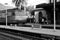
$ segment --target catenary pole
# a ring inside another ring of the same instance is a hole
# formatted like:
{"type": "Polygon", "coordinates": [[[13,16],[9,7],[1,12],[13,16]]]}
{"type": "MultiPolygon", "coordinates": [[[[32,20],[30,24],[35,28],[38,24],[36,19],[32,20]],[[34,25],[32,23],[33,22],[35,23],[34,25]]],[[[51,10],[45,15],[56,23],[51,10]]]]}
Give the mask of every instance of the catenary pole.
{"type": "MultiPolygon", "coordinates": [[[[6,10],[6,27],[7,25],[7,8],[6,10]]],[[[5,5],[8,5],[8,3],[5,3],[5,5]]]]}
{"type": "Polygon", "coordinates": [[[56,11],[55,7],[55,4],[56,0],[54,0],[54,30],[56,30],[56,14],[55,9],[56,11]]]}

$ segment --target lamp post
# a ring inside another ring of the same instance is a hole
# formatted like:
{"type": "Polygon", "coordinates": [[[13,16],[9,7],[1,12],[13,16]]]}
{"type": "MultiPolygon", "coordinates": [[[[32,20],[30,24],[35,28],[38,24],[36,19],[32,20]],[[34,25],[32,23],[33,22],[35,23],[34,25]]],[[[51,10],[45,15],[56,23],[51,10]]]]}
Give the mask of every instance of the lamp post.
{"type": "MultiPolygon", "coordinates": [[[[6,10],[6,27],[7,25],[7,8],[6,10]]],[[[8,5],[8,3],[5,3],[5,5],[8,5]]]]}

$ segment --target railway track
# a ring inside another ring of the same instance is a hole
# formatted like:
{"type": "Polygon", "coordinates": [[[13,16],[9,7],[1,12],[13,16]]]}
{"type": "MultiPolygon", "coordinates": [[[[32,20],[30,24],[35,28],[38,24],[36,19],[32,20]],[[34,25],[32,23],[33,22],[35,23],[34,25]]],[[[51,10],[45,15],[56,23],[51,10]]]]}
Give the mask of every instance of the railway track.
{"type": "MultiPolygon", "coordinates": [[[[27,23],[29,24],[11,24],[7,26],[16,26],[21,27],[19,26],[23,27],[27,27],[38,28],[43,28],[54,29],[54,25],[52,24],[33,24],[27,23]]],[[[60,31],[60,25],[56,25],[56,29],[59,29],[60,31]]]]}
{"type": "Polygon", "coordinates": [[[45,38],[41,38],[37,36],[37,34],[32,35],[34,34],[31,35],[30,33],[22,32],[14,30],[4,29],[0,29],[1,33],[2,31],[4,35],[12,37],[19,39],[26,40],[48,40],[45,38]]]}
{"type": "MultiPolygon", "coordinates": [[[[15,30],[3,28],[0,28],[0,31],[8,34],[9,37],[9,34],[12,38],[13,37],[17,38],[16,37],[19,39],[22,38],[22,40],[26,39],[27,40],[52,40],[59,39],[60,40],[59,37],[60,39],[60,37],[55,36],[51,35],[43,34],[38,34],[27,32],[15,30]],[[14,36],[12,36],[12,35],[13,35],[14,36]]],[[[39,24],[39,26],[40,26],[40,25],[39,24]]],[[[44,25],[43,24],[43,26],[44,26],[44,25]]],[[[47,27],[48,27],[48,26],[47,25],[47,27]]],[[[6,34],[5,33],[5,35],[6,35],[6,34]]]]}
{"type": "Polygon", "coordinates": [[[18,38],[16,39],[21,40],[56,40],[56,39],[60,40],[60,37],[52,35],[44,34],[38,34],[27,32],[14,30],[8,29],[0,28],[0,33],[3,32],[2,34],[8,37],[18,38]]]}
{"type": "MultiPolygon", "coordinates": [[[[32,24],[28,23],[25,25],[29,25],[33,28],[45,28],[50,29],[54,29],[54,25],[52,24],[32,24]]],[[[56,29],[59,29],[60,31],[60,25],[56,25],[56,29]]]]}

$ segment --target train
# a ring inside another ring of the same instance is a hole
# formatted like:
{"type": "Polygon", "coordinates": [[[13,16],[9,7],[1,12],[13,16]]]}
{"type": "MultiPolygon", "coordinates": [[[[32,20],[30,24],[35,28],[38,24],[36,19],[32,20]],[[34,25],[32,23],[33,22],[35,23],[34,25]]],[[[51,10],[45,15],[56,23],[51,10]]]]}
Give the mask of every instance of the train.
{"type": "MultiPolygon", "coordinates": [[[[26,11],[15,9],[17,8],[13,9],[8,9],[7,12],[7,23],[9,24],[13,23],[13,24],[17,23],[15,24],[21,24],[19,23],[23,24],[28,23],[33,23],[46,24],[54,24],[54,18],[53,7],[53,3],[49,3],[51,4],[42,4],[36,5],[36,9],[35,9],[28,11],[24,12],[26,11]],[[42,8],[42,9],[41,10],[41,8],[42,8]]],[[[59,15],[60,11],[60,7],[59,4],[60,2],[56,3],[56,24],[60,24],[60,17],[59,19],[60,13],[59,15]],[[58,5],[57,6],[57,4],[58,4],[58,5]]],[[[6,10],[0,10],[0,23],[6,23],[6,10]]]]}
{"type": "MultiPolygon", "coordinates": [[[[30,11],[26,11],[26,13],[22,10],[12,9],[8,9],[7,12],[7,23],[10,24],[19,24],[32,23],[42,23],[42,19],[41,21],[42,18],[39,17],[43,16],[38,14],[41,14],[39,13],[40,11],[43,15],[44,16],[43,19],[45,16],[45,19],[47,19],[47,15],[45,10],[43,9],[37,8],[39,9],[34,9],[30,11]]],[[[6,10],[2,10],[4,11],[0,11],[0,23],[5,23],[6,25],[6,10]]],[[[44,22],[44,21],[43,20],[43,22],[44,22]]]]}
{"type": "MultiPolygon", "coordinates": [[[[19,23],[24,24],[27,22],[28,16],[29,15],[26,15],[24,11],[20,10],[17,10],[16,8],[14,9],[8,9],[7,12],[7,23],[10,24],[21,24],[19,23]]],[[[0,10],[0,24],[6,24],[6,10],[0,10]]]]}

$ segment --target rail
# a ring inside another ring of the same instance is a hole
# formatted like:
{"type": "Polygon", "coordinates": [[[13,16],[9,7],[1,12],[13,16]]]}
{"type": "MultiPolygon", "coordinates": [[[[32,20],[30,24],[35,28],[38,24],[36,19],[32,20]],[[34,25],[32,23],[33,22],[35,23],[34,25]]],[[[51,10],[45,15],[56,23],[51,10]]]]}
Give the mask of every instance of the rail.
{"type": "MultiPolygon", "coordinates": [[[[15,32],[10,30],[10,31],[6,29],[2,30],[4,29],[0,29],[0,31],[3,31],[3,33],[1,34],[8,36],[20,39],[26,39],[37,40],[45,40],[49,39],[50,40],[54,40],[56,38],[53,36],[48,36],[48,39],[46,36],[45,38],[43,34],[41,35],[40,36],[40,37],[33,36],[25,34],[23,34],[20,32],[15,32]]],[[[0,32],[0,33],[1,33],[2,32],[0,32]]]]}
{"type": "MultiPolygon", "coordinates": [[[[32,28],[36,26],[36,25],[40,27],[46,26],[47,27],[54,27],[54,25],[52,24],[25,24],[27,25],[31,25],[32,27],[32,28]]],[[[60,27],[60,25],[56,25],[56,27],[60,27]]]]}

